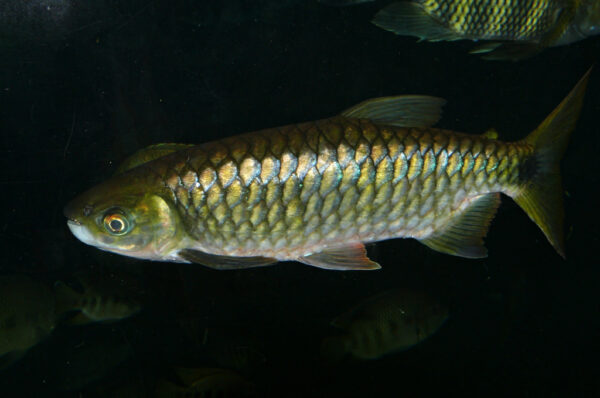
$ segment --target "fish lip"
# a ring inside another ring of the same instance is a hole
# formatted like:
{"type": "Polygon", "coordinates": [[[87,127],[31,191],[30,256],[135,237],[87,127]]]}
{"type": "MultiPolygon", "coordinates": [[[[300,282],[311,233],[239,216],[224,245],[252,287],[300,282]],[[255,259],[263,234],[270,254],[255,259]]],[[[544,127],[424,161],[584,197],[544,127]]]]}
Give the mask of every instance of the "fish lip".
{"type": "Polygon", "coordinates": [[[68,217],[67,218],[67,224],[70,225],[81,226],[82,224],[78,220],[68,217]]]}

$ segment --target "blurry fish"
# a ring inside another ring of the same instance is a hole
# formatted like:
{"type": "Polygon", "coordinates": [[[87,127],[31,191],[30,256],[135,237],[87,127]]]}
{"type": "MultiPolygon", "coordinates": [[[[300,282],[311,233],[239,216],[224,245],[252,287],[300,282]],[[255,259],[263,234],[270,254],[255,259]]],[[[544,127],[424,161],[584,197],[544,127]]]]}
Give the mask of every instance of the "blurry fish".
{"type": "Polygon", "coordinates": [[[427,41],[482,40],[492,40],[492,42],[477,47],[471,52],[487,54],[484,59],[509,59],[516,60],[533,55],[547,47],[563,45],[600,33],[600,1],[594,0],[450,0],[416,0],[411,2],[399,2],[393,3],[377,13],[372,22],[382,28],[400,35],[415,36],[427,41]]]}
{"type": "Polygon", "coordinates": [[[23,356],[27,350],[41,341],[52,332],[56,324],[55,302],[51,289],[42,283],[34,280],[25,275],[8,275],[0,277],[0,369],[8,366],[23,356]]]}
{"type": "Polygon", "coordinates": [[[209,368],[192,369],[182,368],[177,368],[176,373],[180,382],[175,383],[165,380],[159,380],[157,383],[155,396],[159,398],[166,397],[223,397],[223,398],[256,396],[256,386],[236,373],[225,369],[209,368]]]}
{"type": "Polygon", "coordinates": [[[83,287],[83,292],[78,292],[59,280],[55,285],[55,290],[57,306],[57,312],[62,313],[73,311],[80,311],[80,315],[70,319],[69,322],[73,324],[94,322],[111,321],[120,320],[131,316],[137,313],[141,310],[141,303],[134,297],[127,296],[127,292],[122,290],[115,289],[115,287],[81,278],[80,281],[83,287]]]}
{"type": "Polygon", "coordinates": [[[322,345],[322,352],[325,358],[332,360],[338,360],[348,354],[360,359],[376,359],[384,355],[410,348],[435,333],[448,317],[447,309],[423,293],[410,290],[394,290],[377,295],[365,301],[349,311],[334,319],[331,324],[336,327],[343,329],[346,333],[339,336],[326,338],[322,345]]]}
{"type": "Polygon", "coordinates": [[[470,258],[488,256],[482,240],[500,203],[500,192],[512,197],[540,228],[560,255],[564,256],[562,190],[560,186],[559,163],[580,112],[589,75],[589,70],[562,103],[528,136],[516,142],[505,142],[491,138],[491,134],[469,135],[431,127],[439,118],[444,101],[439,98],[420,96],[383,97],[365,101],[332,118],[254,132],[180,150],[149,161],[147,156],[155,147],[138,152],[140,158],[148,161],[121,173],[84,193],[67,205],[64,211],[73,234],[84,243],[122,255],[152,260],[199,263],[217,269],[236,269],[271,265],[279,261],[295,260],[319,268],[341,270],[373,270],[381,267],[366,256],[364,243],[400,237],[411,237],[439,252],[470,258]]]}
{"type": "Polygon", "coordinates": [[[266,362],[266,357],[256,346],[259,344],[248,336],[241,337],[238,330],[237,334],[220,329],[208,328],[204,330],[203,339],[203,343],[207,348],[210,355],[220,367],[231,369],[247,374],[255,370],[266,362]]]}

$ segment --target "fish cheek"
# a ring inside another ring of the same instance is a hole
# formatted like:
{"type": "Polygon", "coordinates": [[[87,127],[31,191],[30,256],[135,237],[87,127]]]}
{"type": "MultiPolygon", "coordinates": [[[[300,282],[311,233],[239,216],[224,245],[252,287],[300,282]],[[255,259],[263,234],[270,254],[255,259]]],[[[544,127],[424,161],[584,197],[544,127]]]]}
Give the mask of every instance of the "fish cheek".
{"type": "Polygon", "coordinates": [[[151,225],[153,229],[152,233],[157,251],[161,252],[176,243],[177,239],[174,239],[178,232],[178,223],[179,219],[175,210],[162,197],[154,195],[151,199],[151,209],[153,210],[150,215],[152,219],[151,225]]]}

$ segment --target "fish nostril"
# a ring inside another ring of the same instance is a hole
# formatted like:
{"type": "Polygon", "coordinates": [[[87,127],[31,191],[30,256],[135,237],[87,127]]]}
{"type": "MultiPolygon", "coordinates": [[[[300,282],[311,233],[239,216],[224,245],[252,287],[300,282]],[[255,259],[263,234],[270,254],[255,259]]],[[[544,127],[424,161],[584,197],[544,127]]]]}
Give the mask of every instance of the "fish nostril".
{"type": "Polygon", "coordinates": [[[88,216],[92,213],[93,209],[93,206],[89,205],[86,205],[83,209],[83,214],[86,218],[88,216]]]}

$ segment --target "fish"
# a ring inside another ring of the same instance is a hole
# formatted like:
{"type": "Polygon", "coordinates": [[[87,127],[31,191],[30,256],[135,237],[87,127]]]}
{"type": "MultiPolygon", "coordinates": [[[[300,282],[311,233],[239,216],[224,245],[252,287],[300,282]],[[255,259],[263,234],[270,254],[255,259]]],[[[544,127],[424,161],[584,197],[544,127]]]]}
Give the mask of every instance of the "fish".
{"type": "Polygon", "coordinates": [[[378,12],[372,21],[376,26],[399,35],[412,36],[431,42],[465,40],[477,41],[482,40],[489,41],[474,48],[470,53],[483,54],[483,58],[490,60],[511,60],[515,61],[535,55],[545,48],[569,44],[600,33],[600,3],[596,0],[516,0],[416,0],[392,3],[378,12]]]}
{"type": "Polygon", "coordinates": [[[325,338],[322,343],[322,353],[325,358],[331,361],[338,361],[347,355],[366,360],[377,359],[385,355],[409,349],[432,335],[441,327],[448,317],[448,309],[429,296],[419,291],[408,289],[396,289],[378,294],[362,302],[350,310],[334,319],[330,325],[345,330],[344,334],[325,338]]]}
{"type": "Polygon", "coordinates": [[[51,288],[42,283],[24,274],[16,274],[0,276],[0,370],[8,367],[23,357],[31,347],[35,346],[51,334],[55,328],[58,320],[55,310],[55,303],[51,288]]]}
{"type": "Polygon", "coordinates": [[[56,299],[57,313],[62,314],[78,311],[78,314],[68,319],[68,323],[73,324],[84,324],[92,322],[107,322],[121,320],[137,314],[142,309],[140,300],[134,295],[116,285],[114,281],[103,279],[98,275],[94,275],[96,279],[91,279],[90,276],[83,275],[77,279],[83,287],[83,292],[77,291],[61,281],[56,282],[54,288],[56,299]]]}
{"type": "Polygon", "coordinates": [[[376,98],[362,102],[333,117],[252,132],[178,150],[151,160],[146,155],[155,149],[142,149],[138,155],[145,162],[117,174],[76,197],[63,208],[69,229],[80,240],[99,249],[140,259],[200,264],[215,269],[238,269],[267,266],[282,261],[293,261],[328,270],[373,270],[382,267],[367,256],[364,244],[394,238],[413,238],[439,252],[467,258],[484,258],[488,254],[482,241],[500,203],[500,192],[510,196],[539,227],[558,254],[565,257],[562,198],[559,164],[579,115],[591,68],[568,95],[533,132],[520,141],[506,142],[494,138],[494,129],[478,136],[432,127],[440,117],[444,99],[429,96],[411,95],[376,98]]]}

